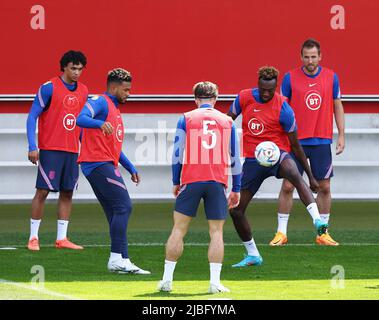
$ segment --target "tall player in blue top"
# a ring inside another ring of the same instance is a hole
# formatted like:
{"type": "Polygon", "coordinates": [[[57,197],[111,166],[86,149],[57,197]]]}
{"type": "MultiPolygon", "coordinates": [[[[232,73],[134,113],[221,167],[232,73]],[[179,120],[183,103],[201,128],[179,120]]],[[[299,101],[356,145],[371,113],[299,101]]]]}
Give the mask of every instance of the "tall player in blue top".
{"type": "Polygon", "coordinates": [[[36,251],[40,249],[38,233],[43,213],[45,201],[50,192],[59,192],[58,209],[57,238],[55,244],[57,248],[82,249],[82,247],[75,244],[67,239],[67,229],[71,212],[73,190],[76,188],[79,174],[77,160],[79,149],[79,141],[80,129],[76,125],[76,118],[88,95],[88,88],[78,80],[87,62],[85,56],[80,51],[67,51],[60,60],[61,71],[64,73],[59,77],[55,77],[41,86],[33,102],[27,121],[27,135],[29,146],[28,159],[34,164],[38,164],[38,172],[36,186],[36,192],[32,202],[32,208],[30,226],[30,235],[27,249],[36,251]],[[38,118],[38,148],[35,140],[36,124],[38,118]]]}
{"type": "MultiPolygon", "coordinates": [[[[320,44],[315,39],[306,39],[301,48],[301,58],[303,65],[286,73],[281,86],[281,92],[291,103],[297,120],[299,140],[310,163],[311,169],[320,186],[317,196],[317,202],[322,220],[328,224],[331,208],[330,180],[333,175],[331,144],[333,136],[333,116],[334,114],[338,135],[336,146],[336,155],[342,153],[345,147],[344,118],[344,112],[342,103],[338,76],[334,71],[319,65],[321,58],[320,44]]],[[[275,246],[287,244],[287,226],[290,213],[292,207],[294,186],[287,180],[283,180],[282,186],[279,197],[278,220],[278,227],[277,232],[270,245],[275,246]]],[[[328,233],[316,236],[316,244],[337,246],[338,242],[328,233]]],[[[304,167],[295,159],[301,175],[304,167]]]]}

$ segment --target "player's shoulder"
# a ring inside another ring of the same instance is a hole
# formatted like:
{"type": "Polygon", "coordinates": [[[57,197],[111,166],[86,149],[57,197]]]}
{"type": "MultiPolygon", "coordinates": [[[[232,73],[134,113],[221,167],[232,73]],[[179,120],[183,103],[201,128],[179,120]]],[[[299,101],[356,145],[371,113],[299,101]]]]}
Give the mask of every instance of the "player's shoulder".
{"type": "Polygon", "coordinates": [[[100,95],[91,95],[93,96],[89,97],[87,101],[92,105],[101,106],[106,106],[107,104],[107,102],[104,96],[100,95]]]}
{"type": "Polygon", "coordinates": [[[40,86],[43,86],[52,85],[52,81],[50,80],[47,81],[40,86]]]}
{"type": "Polygon", "coordinates": [[[40,94],[44,97],[50,97],[52,95],[53,91],[53,85],[51,80],[49,80],[42,84],[39,88],[39,94],[40,94]]]}
{"type": "Polygon", "coordinates": [[[77,83],[78,85],[79,86],[84,90],[88,92],[88,87],[83,83],[78,81],[77,83]]]}
{"type": "Polygon", "coordinates": [[[291,79],[291,76],[302,75],[304,74],[303,68],[301,65],[300,67],[296,67],[289,70],[284,74],[283,79],[291,79]]]}
{"type": "Polygon", "coordinates": [[[224,120],[228,122],[233,122],[232,118],[226,114],[217,109],[214,108],[215,115],[224,120]]]}
{"type": "Polygon", "coordinates": [[[333,75],[333,77],[335,73],[336,74],[334,70],[333,69],[322,66],[321,68],[321,72],[323,72],[325,74],[333,75]]]}
{"type": "Polygon", "coordinates": [[[239,96],[241,97],[252,96],[252,93],[253,89],[251,88],[246,88],[248,89],[243,89],[239,92],[239,96]]]}

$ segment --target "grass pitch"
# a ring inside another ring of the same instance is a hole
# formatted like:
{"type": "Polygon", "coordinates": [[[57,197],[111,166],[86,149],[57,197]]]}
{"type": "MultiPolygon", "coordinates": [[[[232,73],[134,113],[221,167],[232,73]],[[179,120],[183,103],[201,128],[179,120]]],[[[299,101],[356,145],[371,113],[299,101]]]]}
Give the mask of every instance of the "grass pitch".
{"type": "Polygon", "coordinates": [[[379,202],[334,202],[330,231],[333,237],[342,244],[338,247],[321,247],[314,244],[315,234],[309,215],[300,203],[296,203],[288,226],[289,245],[282,247],[271,247],[267,245],[274,235],[277,223],[275,202],[257,202],[249,205],[248,214],[255,239],[264,261],[263,266],[235,269],[230,266],[241,259],[244,252],[230,218],[226,221],[224,237],[225,244],[225,257],[221,276],[223,284],[231,289],[230,293],[211,295],[207,293],[209,282],[209,267],[207,259],[207,244],[209,239],[206,221],[201,208],[186,238],[184,252],[176,267],[172,294],[156,292],[157,282],[162,278],[164,259],[164,246],[172,226],[172,203],[136,203],[130,220],[128,236],[130,245],[129,251],[132,261],[144,269],[150,270],[152,274],[147,276],[110,274],[106,268],[110,248],[107,222],[99,204],[74,204],[72,217],[69,227],[69,237],[75,242],[85,246],[84,251],[56,250],[53,245],[56,234],[56,207],[53,203],[46,206],[45,215],[40,228],[41,252],[30,252],[26,248],[29,232],[29,205],[0,205],[0,248],[10,248],[0,250],[0,299],[59,299],[166,300],[202,300],[218,298],[240,300],[271,299],[328,300],[351,299],[357,300],[366,299],[379,300],[379,202]]]}

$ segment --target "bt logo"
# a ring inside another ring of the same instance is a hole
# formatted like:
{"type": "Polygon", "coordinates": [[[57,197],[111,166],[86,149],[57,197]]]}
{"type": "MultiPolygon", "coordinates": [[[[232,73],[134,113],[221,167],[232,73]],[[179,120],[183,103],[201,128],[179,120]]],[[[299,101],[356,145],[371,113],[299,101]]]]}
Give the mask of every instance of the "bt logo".
{"type": "Polygon", "coordinates": [[[305,102],[307,107],[311,110],[318,110],[321,106],[322,102],[322,98],[320,94],[318,92],[314,91],[309,91],[305,96],[305,102]]]}
{"type": "Polygon", "coordinates": [[[75,129],[76,123],[76,119],[74,115],[72,114],[68,114],[64,117],[63,121],[63,125],[66,130],[71,131],[74,129],[75,129]]]}
{"type": "Polygon", "coordinates": [[[122,143],[123,141],[123,126],[121,124],[117,124],[119,125],[117,126],[115,134],[116,134],[116,139],[120,142],[122,143]]]}
{"type": "Polygon", "coordinates": [[[264,129],[264,125],[262,121],[255,118],[252,118],[248,123],[248,127],[250,131],[253,135],[258,135],[262,133],[264,129]]]}

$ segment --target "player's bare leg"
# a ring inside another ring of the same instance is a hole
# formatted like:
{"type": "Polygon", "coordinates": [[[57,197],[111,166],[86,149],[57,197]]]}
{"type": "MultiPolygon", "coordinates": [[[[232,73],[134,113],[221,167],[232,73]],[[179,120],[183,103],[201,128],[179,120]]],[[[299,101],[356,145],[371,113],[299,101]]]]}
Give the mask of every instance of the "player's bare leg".
{"type": "Polygon", "coordinates": [[[44,208],[46,199],[49,193],[49,190],[39,189],[37,187],[35,195],[32,201],[31,210],[30,231],[30,235],[27,247],[29,250],[36,251],[40,250],[38,233],[41,220],[43,216],[44,208]]]}
{"type": "MultiPolygon", "coordinates": [[[[330,183],[330,179],[326,179],[318,181],[319,185],[319,189],[316,200],[320,211],[320,216],[322,221],[329,224],[329,217],[331,210],[331,198],[330,183]]],[[[321,236],[317,236],[316,241],[317,244],[335,246],[340,244],[332,238],[329,233],[325,233],[327,234],[321,236]]]]}
{"type": "Polygon", "coordinates": [[[230,214],[232,218],[235,228],[246,249],[247,253],[242,261],[238,263],[233,265],[233,267],[243,267],[256,265],[260,265],[264,262],[260,255],[254,240],[249,222],[245,214],[248,205],[253,197],[253,193],[247,189],[241,189],[241,196],[239,204],[237,207],[230,210],[230,214]]]}
{"type": "Polygon", "coordinates": [[[318,208],[316,202],[314,198],[311,190],[305,181],[300,174],[294,161],[290,158],[287,158],[282,161],[280,168],[280,175],[289,180],[293,184],[297,191],[299,195],[300,199],[306,207],[313,220],[313,223],[316,228],[317,232],[319,236],[326,233],[328,225],[321,220],[318,208]]]}
{"type": "Polygon", "coordinates": [[[278,246],[286,244],[288,242],[287,235],[287,227],[290,213],[292,209],[293,205],[293,194],[295,187],[287,179],[283,179],[281,189],[279,194],[278,207],[278,226],[277,231],[274,237],[269,244],[272,246],[278,246]]]}
{"type": "Polygon", "coordinates": [[[183,252],[183,240],[188,231],[189,225],[192,219],[192,217],[187,216],[178,212],[174,211],[174,225],[166,244],[166,250],[164,272],[162,280],[158,284],[158,291],[170,292],[172,289],[173,276],[177,261],[181,256],[183,252]]]}
{"type": "Polygon", "coordinates": [[[208,251],[208,259],[210,263],[222,263],[223,261],[224,255],[224,251],[223,230],[224,220],[209,220],[209,229],[210,241],[208,251]]]}
{"type": "Polygon", "coordinates": [[[252,233],[249,221],[246,217],[245,212],[249,203],[253,197],[253,195],[250,191],[246,189],[242,189],[240,193],[241,195],[240,201],[238,207],[234,208],[229,211],[235,228],[240,238],[243,242],[248,241],[252,238],[252,233]]]}
{"type": "Polygon", "coordinates": [[[282,185],[281,188],[279,195],[278,208],[278,212],[290,214],[291,211],[293,206],[293,194],[295,187],[287,179],[283,179],[282,185]]]}
{"type": "Polygon", "coordinates": [[[173,261],[177,261],[181,257],[183,250],[183,241],[184,237],[188,231],[188,228],[192,218],[175,211],[174,212],[174,225],[171,233],[168,239],[166,246],[166,260],[173,261]]]}
{"type": "Polygon", "coordinates": [[[319,191],[318,191],[316,200],[321,214],[329,214],[331,210],[331,198],[330,183],[330,179],[326,179],[324,180],[320,180],[318,181],[319,185],[319,191]]]}
{"type": "Polygon", "coordinates": [[[294,161],[290,158],[285,158],[282,162],[280,166],[280,175],[287,179],[296,189],[298,193],[301,200],[305,206],[307,206],[312,203],[316,202],[313,196],[312,192],[307,184],[300,174],[294,161]]]}
{"type": "Polygon", "coordinates": [[[67,239],[67,230],[70,217],[72,208],[72,201],[73,191],[60,191],[59,195],[58,204],[58,212],[57,231],[56,248],[61,248],[74,249],[79,250],[84,248],[73,243],[67,239]]]}
{"type": "Polygon", "coordinates": [[[34,197],[32,201],[31,215],[31,219],[38,220],[42,219],[46,199],[49,193],[49,190],[40,189],[36,189],[36,192],[34,197]]]}
{"type": "Polygon", "coordinates": [[[72,203],[73,191],[60,191],[59,195],[58,204],[58,219],[61,220],[67,220],[67,222],[70,218],[72,207],[72,203]]]}

